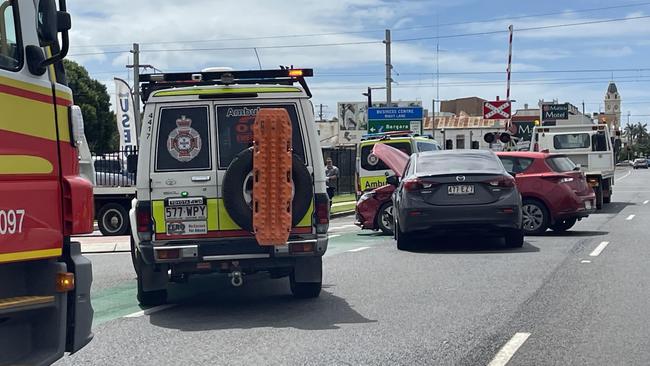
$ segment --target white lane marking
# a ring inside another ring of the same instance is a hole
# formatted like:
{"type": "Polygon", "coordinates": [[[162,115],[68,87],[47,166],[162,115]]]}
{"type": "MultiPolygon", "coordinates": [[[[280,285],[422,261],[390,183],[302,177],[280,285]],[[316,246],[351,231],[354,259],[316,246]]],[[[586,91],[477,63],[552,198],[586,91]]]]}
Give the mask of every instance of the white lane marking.
{"type": "Polygon", "coordinates": [[[126,318],[135,318],[140,317],[146,315],[150,315],[157,312],[176,306],[176,304],[165,304],[167,305],[162,305],[143,310],[124,316],[126,318]]]}
{"type": "Polygon", "coordinates": [[[650,200],[645,200],[643,203],[643,205],[646,205],[649,201],[650,203],[650,200]]]}
{"type": "Polygon", "coordinates": [[[581,260],[581,263],[586,264],[591,263],[591,261],[589,260],[581,260]]]}
{"type": "Polygon", "coordinates": [[[591,257],[595,257],[600,255],[602,251],[606,248],[609,243],[608,241],[603,241],[589,254],[591,257]]]}
{"type": "Polygon", "coordinates": [[[333,235],[328,235],[329,240],[330,239],[335,238],[341,236],[341,234],[335,234],[333,235]]]}
{"type": "Polygon", "coordinates": [[[346,252],[358,252],[368,249],[370,249],[370,247],[359,247],[361,248],[351,249],[353,250],[349,250],[346,252]]]}
{"type": "Polygon", "coordinates": [[[349,224],[347,225],[343,225],[330,228],[330,230],[337,230],[351,228],[356,227],[358,226],[353,224],[349,224]]]}
{"type": "Polygon", "coordinates": [[[636,215],[632,214],[630,215],[625,219],[629,221],[633,219],[634,219],[635,216],[636,215]]]}
{"type": "Polygon", "coordinates": [[[632,171],[630,169],[627,174],[617,179],[615,179],[615,182],[617,182],[627,177],[631,174],[632,171]]]}
{"type": "Polygon", "coordinates": [[[515,353],[523,344],[527,340],[531,334],[529,333],[516,333],[498,352],[488,366],[503,366],[507,364],[515,353]]]}

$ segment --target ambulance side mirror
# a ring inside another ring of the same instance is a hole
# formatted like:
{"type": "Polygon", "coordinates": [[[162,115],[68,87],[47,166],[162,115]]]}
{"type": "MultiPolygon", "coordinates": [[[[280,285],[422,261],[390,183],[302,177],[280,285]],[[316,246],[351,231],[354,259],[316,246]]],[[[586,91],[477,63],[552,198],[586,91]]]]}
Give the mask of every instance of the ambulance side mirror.
{"type": "Polygon", "coordinates": [[[131,154],[127,156],[127,172],[131,174],[135,174],[137,172],[138,156],[137,154],[131,154]]]}

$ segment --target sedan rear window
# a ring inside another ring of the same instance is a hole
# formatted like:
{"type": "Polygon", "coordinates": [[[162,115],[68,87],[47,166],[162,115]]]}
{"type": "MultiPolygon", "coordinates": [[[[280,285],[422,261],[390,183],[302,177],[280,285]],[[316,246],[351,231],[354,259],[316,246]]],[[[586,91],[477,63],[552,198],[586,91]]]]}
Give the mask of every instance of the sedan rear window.
{"type": "Polygon", "coordinates": [[[485,171],[491,171],[501,173],[504,169],[499,159],[493,156],[482,154],[421,154],[417,160],[416,173],[429,173],[442,174],[460,172],[485,171]]]}
{"type": "Polygon", "coordinates": [[[556,157],[551,157],[546,159],[547,163],[553,171],[563,173],[561,172],[566,172],[573,171],[577,166],[567,157],[561,156],[556,157]]]}
{"type": "Polygon", "coordinates": [[[576,133],[572,134],[567,134],[557,135],[553,136],[554,149],[558,150],[563,149],[582,149],[590,147],[590,139],[589,134],[585,133],[576,133]]]}
{"type": "Polygon", "coordinates": [[[253,140],[253,131],[252,127],[255,120],[256,115],[260,108],[282,108],[286,110],[292,123],[292,146],[294,153],[300,157],[305,161],[305,154],[300,129],[299,120],[295,105],[243,105],[221,106],[216,107],[219,153],[219,168],[226,169],[238,153],[252,146],[253,140]]]}

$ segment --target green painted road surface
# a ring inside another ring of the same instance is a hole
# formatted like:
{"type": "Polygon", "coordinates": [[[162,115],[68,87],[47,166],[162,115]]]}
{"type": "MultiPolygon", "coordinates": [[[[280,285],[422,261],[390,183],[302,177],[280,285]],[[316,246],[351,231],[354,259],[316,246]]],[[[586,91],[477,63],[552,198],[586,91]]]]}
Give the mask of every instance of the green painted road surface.
{"type": "MultiPolygon", "coordinates": [[[[132,280],[124,281],[114,286],[100,289],[92,294],[92,304],[95,311],[93,326],[96,327],[109,321],[135,313],[144,309],[138,305],[136,298],[136,289],[135,274],[132,274],[132,280]]],[[[371,231],[361,230],[351,227],[354,225],[346,225],[340,230],[334,229],[330,234],[328,249],[325,255],[325,261],[331,256],[340,254],[360,248],[371,247],[387,237],[371,231]]],[[[197,286],[171,284],[170,291],[170,303],[181,301],[185,298],[196,295],[197,286]]],[[[119,256],[120,260],[131,261],[128,253],[111,253],[109,254],[93,255],[89,258],[94,262],[103,260],[108,256],[119,256]]],[[[227,281],[226,276],[219,275],[209,279],[211,281],[227,281]]]]}

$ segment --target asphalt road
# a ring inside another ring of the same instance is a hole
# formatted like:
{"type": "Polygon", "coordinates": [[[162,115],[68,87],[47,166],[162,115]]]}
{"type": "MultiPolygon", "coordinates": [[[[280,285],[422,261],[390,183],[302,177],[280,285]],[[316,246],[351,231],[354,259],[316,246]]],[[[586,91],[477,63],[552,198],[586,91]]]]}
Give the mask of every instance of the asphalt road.
{"type": "Polygon", "coordinates": [[[96,310],[95,339],[85,349],[60,361],[57,365],[460,365],[524,365],[647,365],[650,359],[650,275],[647,219],[650,215],[650,170],[619,170],[612,204],[576,225],[570,232],[560,235],[549,232],[541,236],[527,237],[523,249],[507,250],[499,239],[449,237],[436,239],[414,252],[397,252],[393,239],[353,228],[351,217],[333,220],[331,247],[325,259],[324,289],[319,299],[298,301],[290,297],[288,281],[251,276],[242,288],[231,288],[224,277],[197,277],[185,285],[175,285],[170,291],[171,307],[152,309],[143,314],[135,300],[134,276],[128,253],[89,254],[94,266],[93,304],[96,310]]]}

